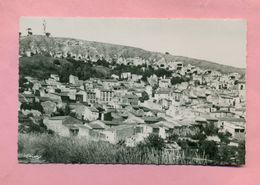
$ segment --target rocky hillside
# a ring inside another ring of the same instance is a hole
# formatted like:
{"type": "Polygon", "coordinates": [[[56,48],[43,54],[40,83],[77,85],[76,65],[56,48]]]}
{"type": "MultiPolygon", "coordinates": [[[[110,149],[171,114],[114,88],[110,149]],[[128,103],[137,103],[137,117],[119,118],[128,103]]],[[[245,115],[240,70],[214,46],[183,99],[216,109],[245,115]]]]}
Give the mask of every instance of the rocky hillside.
{"type": "Polygon", "coordinates": [[[167,62],[171,62],[180,61],[184,63],[184,65],[190,64],[199,67],[203,69],[210,69],[217,70],[221,72],[226,73],[237,72],[241,74],[245,74],[245,69],[224,65],[204,60],[197,59],[180,56],[176,56],[169,54],[165,54],[157,52],[153,52],[144,50],[144,49],[126,46],[97,42],[76,39],[68,38],[52,37],[48,37],[41,35],[29,35],[31,36],[20,37],[20,51],[36,50],[42,52],[40,53],[47,52],[47,53],[54,52],[69,52],[77,55],[88,56],[91,58],[95,58],[99,56],[103,56],[107,59],[122,57],[127,59],[128,58],[139,57],[145,60],[147,60],[152,64],[160,59],[160,58],[164,57],[167,62]]]}

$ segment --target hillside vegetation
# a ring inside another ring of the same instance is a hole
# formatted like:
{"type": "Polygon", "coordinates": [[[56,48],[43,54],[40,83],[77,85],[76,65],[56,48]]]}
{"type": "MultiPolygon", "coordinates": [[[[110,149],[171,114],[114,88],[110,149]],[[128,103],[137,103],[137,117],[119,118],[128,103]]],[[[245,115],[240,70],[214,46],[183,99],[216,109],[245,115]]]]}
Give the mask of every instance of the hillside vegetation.
{"type": "Polygon", "coordinates": [[[20,57],[20,61],[19,70],[20,77],[29,76],[34,77],[40,79],[45,79],[49,78],[50,74],[58,74],[60,77],[61,82],[68,82],[69,80],[69,76],[70,74],[75,75],[79,77],[83,80],[86,80],[92,77],[106,78],[110,76],[110,69],[106,67],[102,66],[94,66],[89,63],[85,63],[81,61],[77,61],[72,59],[57,59],[50,57],[39,55],[35,55],[31,57],[20,57]]]}
{"type": "Polygon", "coordinates": [[[191,156],[186,156],[182,151],[171,152],[163,151],[147,145],[142,145],[131,148],[122,146],[119,144],[115,145],[105,142],[99,142],[87,141],[83,138],[73,138],[75,137],[68,138],[60,137],[55,135],[39,134],[20,134],[18,144],[19,155],[18,157],[20,163],[33,163],[32,157],[38,159],[37,163],[62,163],[107,164],[193,164],[204,165],[208,162],[206,158],[198,155],[196,159],[191,156]]]}
{"type": "Polygon", "coordinates": [[[128,58],[139,57],[143,59],[148,60],[151,64],[155,61],[163,57],[164,57],[167,62],[171,62],[180,61],[184,63],[184,65],[190,64],[203,69],[210,69],[217,70],[223,73],[228,73],[237,72],[241,74],[245,74],[245,69],[224,65],[204,60],[197,59],[181,56],[176,56],[169,54],[163,54],[163,53],[147,51],[143,49],[132,47],[113,44],[82,40],[78,39],[65,38],[53,37],[48,37],[40,35],[30,35],[32,36],[20,37],[20,51],[25,51],[31,49],[37,49],[43,53],[54,52],[62,51],[71,52],[75,54],[87,55],[93,58],[101,55],[105,57],[106,59],[110,58],[119,57],[128,58]]]}

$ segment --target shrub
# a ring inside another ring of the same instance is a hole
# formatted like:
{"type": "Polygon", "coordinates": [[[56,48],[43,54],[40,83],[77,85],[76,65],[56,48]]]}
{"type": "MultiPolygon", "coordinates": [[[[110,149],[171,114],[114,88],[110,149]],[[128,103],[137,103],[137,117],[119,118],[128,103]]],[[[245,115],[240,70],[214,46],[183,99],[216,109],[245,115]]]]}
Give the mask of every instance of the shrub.
{"type": "Polygon", "coordinates": [[[174,85],[184,82],[186,82],[190,81],[190,78],[182,77],[175,76],[177,77],[172,77],[171,80],[171,84],[174,85]]]}
{"type": "Polygon", "coordinates": [[[191,139],[202,141],[206,139],[207,137],[204,132],[200,132],[196,133],[196,134],[191,136],[191,139]]]}
{"type": "Polygon", "coordinates": [[[139,144],[139,147],[143,148],[144,147],[153,148],[157,150],[161,150],[165,147],[165,143],[164,139],[162,139],[159,135],[155,134],[150,134],[145,140],[144,142],[139,144]]]}
{"type": "Polygon", "coordinates": [[[230,139],[232,135],[232,134],[226,131],[227,132],[220,132],[218,133],[218,137],[219,137],[222,143],[229,144],[230,143],[230,139]]]}
{"type": "Polygon", "coordinates": [[[56,65],[61,65],[60,61],[56,59],[52,62],[56,65]]]}
{"type": "Polygon", "coordinates": [[[242,165],[245,164],[245,142],[244,141],[240,143],[239,144],[237,151],[238,164],[242,165]]]}
{"type": "Polygon", "coordinates": [[[205,154],[208,158],[212,160],[216,160],[217,158],[218,150],[217,143],[214,141],[209,141],[205,140],[203,141],[199,141],[199,151],[201,154],[205,154]]]}
{"type": "Polygon", "coordinates": [[[207,136],[217,135],[218,133],[218,128],[213,124],[215,123],[210,123],[208,124],[204,127],[202,129],[207,136]]]}
{"type": "Polygon", "coordinates": [[[38,110],[39,112],[43,112],[43,108],[41,104],[42,103],[36,102],[31,103],[29,102],[23,102],[20,107],[21,109],[26,110],[38,110]]]}
{"type": "Polygon", "coordinates": [[[167,137],[167,139],[170,143],[173,142],[177,142],[179,137],[177,134],[171,134],[171,135],[167,137]]]}
{"type": "Polygon", "coordinates": [[[145,91],[144,92],[143,90],[142,95],[139,99],[141,102],[145,102],[144,101],[149,99],[149,96],[147,92],[145,91]]]}

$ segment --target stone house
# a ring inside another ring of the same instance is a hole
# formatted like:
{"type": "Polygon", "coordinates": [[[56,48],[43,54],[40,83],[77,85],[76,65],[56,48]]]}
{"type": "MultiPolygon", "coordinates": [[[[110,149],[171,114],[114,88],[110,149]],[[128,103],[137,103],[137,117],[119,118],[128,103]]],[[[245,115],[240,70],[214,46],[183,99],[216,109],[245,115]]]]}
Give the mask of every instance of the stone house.
{"type": "Polygon", "coordinates": [[[221,130],[222,131],[226,131],[232,134],[232,136],[234,139],[243,140],[245,139],[245,119],[243,118],[226,118],[224,117],[219,119],[218,125],[221,130]]]}
{"type": "Polygon", "coordinates": [[[88,138],[89,136],[89,132],[90,128],[86,126],[84,126],[82,122],[79,120],[70,116],[57,116],[53,117],[46,117],[43,121],[43,123],[48,129],[53,131],[54,133],[64,137],[79,136],[88,138]]]}

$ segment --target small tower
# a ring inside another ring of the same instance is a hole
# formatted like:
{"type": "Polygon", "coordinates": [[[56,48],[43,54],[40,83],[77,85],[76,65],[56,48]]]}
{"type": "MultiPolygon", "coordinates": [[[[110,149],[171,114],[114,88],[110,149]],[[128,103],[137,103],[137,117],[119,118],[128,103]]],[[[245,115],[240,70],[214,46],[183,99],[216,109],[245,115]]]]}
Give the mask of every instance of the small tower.
{"type": "Polygon", "coordinates": [[[31,28],[27,28],[27,33],[28,37],[29,35],[33,35],[32,29],[31,28]]]}

